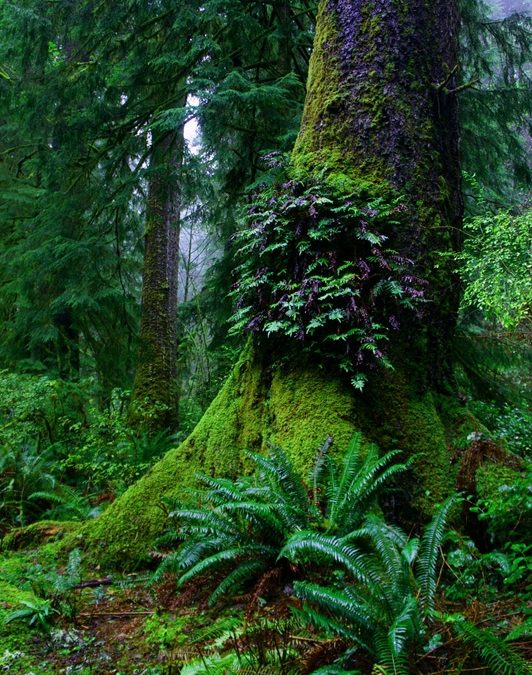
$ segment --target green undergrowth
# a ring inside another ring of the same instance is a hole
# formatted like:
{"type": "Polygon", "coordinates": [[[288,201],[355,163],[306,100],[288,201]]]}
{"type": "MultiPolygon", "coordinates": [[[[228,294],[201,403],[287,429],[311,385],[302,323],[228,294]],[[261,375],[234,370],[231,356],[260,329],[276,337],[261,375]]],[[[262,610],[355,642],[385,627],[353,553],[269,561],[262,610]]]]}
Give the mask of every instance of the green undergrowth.
{"type": "Polygon", "coordinates": [[[280,673],[287,675],[301,673],[301,656],[309,647],[319,644],[320,640],[310,628],[288,613],[263,600],[262,608],[249,615],[249,609],[244,606],[227,606],[214,610],[192,605],[175,612],[161,611],[146,619],[136,636],[140,649],[146,652],[149,662],[164,664],[159,672],[178,672],[184,675],[243,673],[267,674],[280,673]]]}
{"type": "Polygon", "coordinates": [[[332,453],[336,453],[347,446],[354,433],[362,432],[364,442],[377,443],[383,452],[398,449],[414,459],[412,469],[397,486],[402,504],[409,505],[413,519],[430,519],[436,504],[441,503],[453,489],[460,462],[450,460],[456,452],[455,436],[466,436],[475,424],[466,407],[457,403],[450,405],[447,400],[429,391],[417,391],[402,370],[379,370],[372,375],[362,395],[355,393],[349,385],[322,370],[295,363],[275,367],[260,359],[247,348],[204,416],[186,441],[168,453],[120,497],[97,519],[86,523],[81,532],[84,547],[105,567],[125,569],[144,564],[157,536],[164,530],[166,517],[162,502],[167,497],[181,498],[191,486],[198,471],[214,476],[236,476],[254,469],[246,457],[248,452],[265,452],[268,441],[283,447],[301,476],[308,473],[317,447],[329,436],[333,439],[332,453]]]}
{"type": "MultiPolygon", "coordinates": [[[[0,672],[19,673],[37,673],[44,675],[53,672],[35,656],[32,641],[39,632],[38,628],[18,621],[5,622],[11,615],[22,607],[33,607],[39,605],[40,599],[30,590],[23,589],[4,580],[3,575],[4,561],[0,560],[0,672]]],[[[12,573],[17,565],[12,564],[12,573]]]]}
{"type": "Polygon", "coordinates": [[[18,607],[20,603],[24,601],[29,602],[35,601],[35,595],[30,591],[20,589],[0,579],[0,637],[2,646],[6,649],[18,649],[25,646],[31,632],[22,627],[5,624],[5,620],[12,611],[18,607]]]}
{"type": "Polygon", "coordinates": [[[241,634],[245,620],[243,610],[236,608],[228,608],[214,612],[194,607],[190,607],[182,610],[180,614],[164,611],[158,612],[146,619],[142,626],[140,637],[146,648],[160,659],[164,659],[174,667],[182,666],[189,661],[201,660],[203,654],[212,654],[217,649],[221,652],[227,644],[241,634]]]}

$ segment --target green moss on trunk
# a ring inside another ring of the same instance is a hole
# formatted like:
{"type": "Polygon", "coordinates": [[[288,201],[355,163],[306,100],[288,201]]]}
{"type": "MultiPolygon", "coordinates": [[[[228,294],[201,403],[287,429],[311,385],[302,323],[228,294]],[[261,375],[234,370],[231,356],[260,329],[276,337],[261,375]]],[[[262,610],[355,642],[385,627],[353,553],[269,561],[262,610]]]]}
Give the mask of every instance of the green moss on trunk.
{"type": "Polygon", "coordinates": [[[139,343],[130,419],[133,425],[155,431],[166,429],[176,430],[178,423],[177,348],[177,304],[178,270],[181,197],[181,168],[183,156],[183,128],[175,132],[152,131],[152,149],[150,163],[146,212],[145,245],[139,343]]]}
{"type": "Polygon", "coordinates": [[[302,472],[308,470],[316,447],[330,434],[337,448],[343,448],[356,430],[386,450],[396,447],[415,457],[412,479],[405,485],[417,518],[429,515],[435,503],[441,501],[452,484],[445,426],[438,412],[435,391],[450,385],[450,346],[454,329],[458,287],[442,255],[455,245],[462,213],[458,151],[456,79],[458,17],[456,0],[434,0],[408,4],[403,0],[361,1],[321,0],[302,125],[292,159],[293,174],[315,174],[366,196],[368,201],[392,192],[406,195],[402,210],[409,215],[387,230],[390,246],[415,264],[414,275],[429,282],[424,316],[403,321],[393,347],[394,372],[375,372],[362,396],[347,389],[339,379],[315,367],[292,364],[288,368],[281,352],[268,359],[246,352],[190,438],[156,465],[148,475],[131,488],[95,523],[85,527],[88,544],[101,546],[101,555],[107,563],[125,565],[144,556],[166,522],[160,503],[162,496],[182,494],[198,469],[214,474],[236,474],[246,467],[245,451],[263,449],[269,439],[283,446],[302,472]]]}
{"type": "Polygon", "coordinates": [[[250,468],[245,452],[265,450],[268,442],[276,443],[285,449],[303,475],[307,474],[317,448],[327,436],[333,437],[335,451],[344,450],[355,431],[362,431],[367,440],[380,444],[383,449],[401,448],[407,456],[416,455],[414,477],[411,482],[412,497],[417,509],[428,517],[434,504],[442,500],[450,487],[449,458],[443,425],[438,415],[432,393],[415,395],[400,376],[380,372],[371,385],[367,396],[356,395],[348,385],[318,369],[299,365],[271,368],[247,349],[191,436],[177,448],[172,450],[108,509],[98,520],[87,523],[82,533],[85,544],[95,551],[98,560],[108,566],[128,567],[145,559],[156,538],[162,533],[166,525],[166,517],[161,505],[164,497],[183,495],[185,490],[193,484],[196,472],[200,471],[215,475],[236,475],[250,468]]]}

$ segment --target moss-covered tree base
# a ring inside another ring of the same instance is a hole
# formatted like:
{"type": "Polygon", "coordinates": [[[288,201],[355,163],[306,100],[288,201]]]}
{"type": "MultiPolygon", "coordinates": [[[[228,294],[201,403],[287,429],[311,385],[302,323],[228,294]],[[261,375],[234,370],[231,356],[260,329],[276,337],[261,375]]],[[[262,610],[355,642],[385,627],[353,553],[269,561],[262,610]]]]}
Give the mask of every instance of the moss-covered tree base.
{"type": "Polygon", "coordinates": [[[69,536],[71,541],[73,535],[80,529],[81,525],[79,522],[67,521],[47,521],[39,521],[26,526],[13,529],[0,541],[0,551],[11,551],[33,549],[48,543],[54,542],[58,542],[69,536]]]}
{"type": "Polygon", "coordinates": [[[166,517],[161,505],[163,497],[183,495],[198,470],[213,475],[235,475],[250,468],[245,452],[266,449],[268,441],[282,446],[303,474],[308,473],[317,448],[327,436],[332,436],[334,450],[344,450],[355,431],[362,431],[365,438],[378,444],[383,451],[393,448],[403,449],[406,456],[416,455],[412,477],[408,479],[408,497],[417,513],[428,517],[434,504],[442,500],[451,487],[450,456],[443,423],[438,412],[435,397],[430,391],[418,394],[411,390],[406,379],[396,371],[383,371],[376,375],[362,395],[355,393],[353,389],[325,371],[299,365],[267,367],[247,349],[191,436],[176,449],[172,450],[122,496],[97,520],[86,524],[83,533],[84,541],[103,565],[127,567],[145,558],[157,537],[165,529],[166,517]]]}

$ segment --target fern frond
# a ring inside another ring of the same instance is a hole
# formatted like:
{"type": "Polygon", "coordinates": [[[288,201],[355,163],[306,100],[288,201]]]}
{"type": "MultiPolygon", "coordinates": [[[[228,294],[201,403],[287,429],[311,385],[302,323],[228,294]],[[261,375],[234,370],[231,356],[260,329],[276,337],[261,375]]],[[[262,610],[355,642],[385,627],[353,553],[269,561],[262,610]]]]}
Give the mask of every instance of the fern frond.
{"type": "Polygon", "coordinates": [[[302,514],[307,513],[309,502],[306,489],[304,484],[290,459],[283,449],[274,445],[270,445],[270,452],[271,461],[275,469],[275,480],[282,488],[286,496],[290,501],[293,508],[302,514]]]}
{"type": "Polygon", "coordinates": [[[326,616],[314,611],[309,608],[305,608],[314,624],[330,632],[338,634],[353,641],[372,655],[371,637],[376,629],[376,625],[371,616],[365,611],[365,607],[354,603],[346,593],[330,587],[325,587],[308,582],[295,582],[294,587],[294,593],[298,598],[316,605],[322,610],[326,612],[326,616]]]}
{"type": "Polygon", "coordinates": [[[252,578],[258,576],[268,565],[268,560],[252,560],[243,563],[225,577],[212,593],[209,598],[208,604],[211,606],[215,605],[221,597],[230,591],[234,594],[244,583],[252,578]]]}
{"type": "Polygon", "coordinates": [[[341,530],[345,532],[359,525],[375,497],[377,492],[390,478],[406,469],[408,464],[396,464],[388,466],[400,452],[396,450],[388,453],[381,458],[373,457],[366,460],[358,472],[353,478],[348,490],[343,497],[337,507],[335,518],[341,530]]]}
{"type": "Polygon", "coordinates": [[[454,494],[445,501],[429,525],[425,529],[421,538],[416,567],[416,575],[419,585],[419,602],[421,610],[424,616],[428,616],[434,608],[434,600],[436,592],[436,570],[440,547],[444,537],[448,515],[452,507],[457,503],[459,496],[454,494]]]}
{"type": "Polygon", "coordinates": [[[180,551],[173,551],[165,557],[159,565],[149,581],[150,585],[156,584],[162,579],[165,574],[171,572],[176,573],[181,569],[180,555],[180,551]]]}
{"type": "Polygon", "coordinates": [[[408,665],[408,660],[406,654],[395,652],[392,644],[386,631],[381,626],[375,633],[374,640],[376,652],[376,662],[374,669],[376,673],[381,673],[385,675],[409,675],[410,671],[408,665]]]}
{"type": "Polygon", "coordinates": [[[528,615],[523,622],[515,626],[511,631],[505,638],[506,641],[511,641],[516,640],[522,637],[526,637],[528,638],[532,637],[532,617],[528,615]]]}
{"type": "Polygon", "coordinates": [[[265,504],[249,501],[242,501],[238,502],[228,502],[221,505],[218,508],[220,512],[238,515],[242,515],[248,522],[253,523],[260,528],[265,528],[265,532],[269,534],[275,534],[283,536],[285,532],[285,527],[275,512],[274,507],[276,505],[265,504]]]}
{"type": "Polygon", "coordinates": [[[242,617],[237,615],[229,615],[229,616],[222,618],[196,630],[191,634],[189,640],[191,645],[192,644],[211,642],[218,639],[223,635],[229,632],[238,633],[242,628],[242,617]]]}
{"type": "Polygon", "coordinates": [[[178,510],[174,512],[174,518],[177,522],[181,531],[186,534],[218,533],[223,532],[229,534],[236,534],[238,530],[237,526],[226,515],[215,510],[187,509],[189,510],[178,510]]]}
{"type": "MultiPolygon", "coordinates": [[[[351,488],[354,479],[361,466],[361,447],[362,437],[361,433],[356,433],[351,440],[343,458],[341,473],[334,490],[328,494],[328,519],[333,522],[338,522],[337,514],[351,488]]],[[[376,450],[375,446],[368,446],[367,451],[367,456],[375,454],[376,450]]]]}
{"type": "Polygon", "coordinates": [[[201,495],[210,503],[217,505],[226,501],[239,501],[242,497],[242,493],[243,489],[242,485],[235,481],[225,478],[216,478],[203,474],[196,474],[196,479],[211,490],[201,492],[201,495]]]}
{"type": "Polygon", "coordinates": [[[223,656],[219,654],[203,657],[184,665],[180,671],[182,675],[198,675],[201,673],[208,673],[208,675],[225,675],[228,673],[237,673],[241,672],[239,659],[239,655],[234,652],[230,652],[223,656]]]}
{"type": "MultiPolygon", "coordinates": [[[[314,626],[321,633],[327,636],[337,636],[345,638],[350,641],[352,640],[352,632],[351,628],[341,621],[337,621],[334,617],[319,611],[306,603],[301,607],[291,606],[292,615],[303,627],[314,626]]],[[[362,648],[366,650],[366,644],[358,643],[362,648]]],[[[298,585],[305,582],[297,582],[298,585]]]]}
{"type": "Polygon", "coordinates": [[[401,554],[406,563],[410,566],[412,566],[417,557],[419,549],[420,543],[418,538],[413,537],[405,543],[401,551],[401,554]]]}
{"type": "Polygon", "coordinates": [[[286,497],[285,491],[278,486],[272,485],[269,490],[269,502],[275,510],[275,512],[283,524],[287,532],[301,530],[308,526],[311,514],[314,514],[314,508],[308,500],[308,509],[302,512],[300,509],[294,506],[291,499],[286,497]]]}
{"type": "Polygon", "coordinates": [[[380,577],[376,572],[370,556],[362,552],[353,546],[346,545],[343,541],[335,537],[325,535],[311,531],[303,531],[293,534],[279,553],[278,559],[284,557],[294,563],[312,561],[327,560],[341,565],[359,581],[363,583],[377,595],[381,594],[379,589],[380,577]]]}
{"type": "Polygon", "coordinates": [[[237,547],[220,551],[200,561],[179,578],[178,583],[179,587],[191,579],[213,568],[222,567],[228,563],[235,563],[240,560],[244,559],[262,558],[273,561],[277,553],[276,548],[260,545],[251,544],[246,546],[237,547]]]}
{"type": "Polygon", "coordinates": [[[408,595],[404,602],[401,612],[397,615],[389,629],[388,634],[388,641],[390,650],[398,658],[405,654],[409,643],[418,636],[420,623],[418,613],[418,605],[415,597],[408,595]]]}
{"type": "Polygon", "coordinates": [[[59,494],[45,491],[39,491],[33,493],[28,496],[28,500],[39,500],[48,501],[57,504],[64,504],[66,500],[65,497],[59,494]]]}
{"type": "Polygon", "coordinates": [[[490,631],[477,628],[474,624],[465,620],[452,622],[452,628],[456,635],[469,644],[472,645],[482,661],[495,673],[499,675],[527,675],[530,671],[527,663],[505,642],[490,631]]]}
{"type": "Polygon", "coordinates": [[[207,555],[212,555],[216,552],[229,548],[236,548],[239,543],[234,537],[215,536],[209,537],[202,537],[190,539],[184,542],[179,549],[179,565],[181,569],[188,569],[196,564],[207,555]]]}
{"type": "Polygon", "coordinates": [[[406,535],[394,527],[385,523],[380,517],[371,516],[366,519],[365,527],[361,531],[367,535],[372,545],[378,554],[381,563],[380,568],[380,574],[383,594],[385,594],[391,606],[395,608],[397,600],[401,601],[412,585],[410,581],[410,569],[405,567],[401,551],[406,542],[406,535]]]}

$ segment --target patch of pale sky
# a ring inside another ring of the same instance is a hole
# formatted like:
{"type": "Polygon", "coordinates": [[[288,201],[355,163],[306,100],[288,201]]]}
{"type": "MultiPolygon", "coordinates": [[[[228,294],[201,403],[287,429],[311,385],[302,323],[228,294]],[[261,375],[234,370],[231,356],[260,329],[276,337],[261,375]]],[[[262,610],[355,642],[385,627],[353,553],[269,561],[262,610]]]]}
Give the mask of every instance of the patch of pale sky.
{"type": "MultiPolygon", "coordinates": [[[[189,151],[193,154],[199,153],[199,147],[201,142],[200,138],[199,125],[196,117],[191,117],[186,123],[184,129],[184,135],[189,151]]],[[[199,98],[190,95],[187,102],[189,108],[193,109],[198,107],[199,103],[199,98]]]]}

